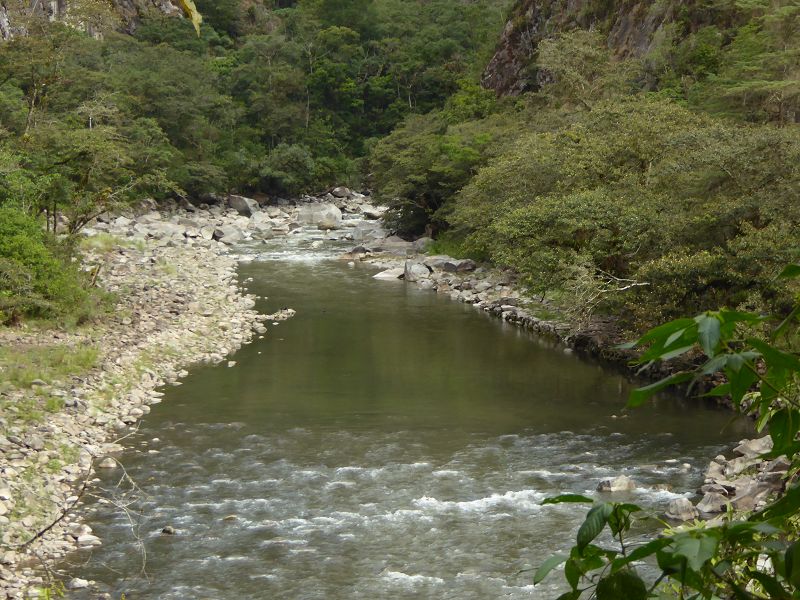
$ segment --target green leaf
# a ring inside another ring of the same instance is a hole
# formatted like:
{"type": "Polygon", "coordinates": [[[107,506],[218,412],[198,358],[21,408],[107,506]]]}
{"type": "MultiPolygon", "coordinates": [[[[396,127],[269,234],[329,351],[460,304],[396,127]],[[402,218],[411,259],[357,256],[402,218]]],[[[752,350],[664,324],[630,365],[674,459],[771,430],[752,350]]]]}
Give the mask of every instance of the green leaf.
{"type": "Polygon", "coordinates": [[[717,313],[723,323],[729,323],[744,322],[755,323],[763,321],[767,318],[766,316],[753,313],[737,311],[725,309],[722,309],[717,313]]]}
{"type": "Polygon", "coordinates": [[[603,502],[595,505],[589,511],[577,534],[577,546],[580,553],[592,541],[597,537],[605,526],[609,516],[613,510],[612,504],[603,502]]]}
{"type": "Polygon", "coordinates": [[[665,348],[669,346],[680,338],[686,331],[686,327],[673,333],[669,336],[664,344],[665,348]]]}
{"type": "Polygon", "coordinates": [[[800,542],[795,542],[787,548],[784,558],[786,577],[795,588],[800,588],[800,542]]]}
{"type": "Polygon", "coordinates": [[[688,535],[675,536],[675,549],[674,554],[686,558],[688,567],[695,571],[700,571],[705,563],[711,559],[716,552],[719,540],[708,532],[703,532],[697,537],[692,537],[688,535]]]}
{"type": "Polygon", "coordinates": [[[690,380],[694,377],[694,373],[684,372],[674,374],[650,385],[635,389],[629,395],[627,406],[630,408],[638,407],[658,392],[672,385],[685,382],[690,380]]]}
{"type": "MultiPolygon", "coordinates": [[[[695,323],[694,319],[686,318],[681,318],[653,328],[646,333],[635,342],[635,345],[640,346],[652,342],[658,342],[659,339],[665,339],[675,332],[680,330],[684,330],[694,325],[695,323]]],[[[666,343],[662,343],[661,346],[666,346],[666,343]]]]}
{"type": "Polygon", "coordinates": [[[567,581],[572,589],[576,590],[583,572],[580,570],[578,562],[575,559],[571,558],[565,562],[564,574],[567,581]]]}
{"type": "Polygon", "coordinates": [[[554,555],[545,560],[535,573],[533,579],[533,584],[538,584],[555,568],[566,561],[570,557],[567,555],[554,555]]]}
{"type": "Polygon", "coordinates": [[[769,365],[796,371],[800,371],[800,359],[794,355],[780,350],[760,340],[753,338],[748,338],[746,342],[760,352],[769,365]]]}
{"type": "Polygon", "coordinates": [[[705,396],[712,397],[721,397],[725,396],[730,395],[731,391],[731,387],[729,383],[725,383],[717,386],[705,394],[705,396]]]}
{"type": "Polygon", "coordinates": [[[672,539],[664,537],[665,538],[658,538],[636,548],[626,556],[618,558],[612,562],[612,572],[618,570],[624,566],[652,555],[672,543],[672,539]]]}
{"type": "Polygon", "coordinates": [[[716,349],[720,341],[721,333],[721,322],[716,316],[706,315],[701,317],[698,323],[698,338],[701,346],[708,357],[713,357],[716,353],[716,349]]]}
{"type": "Polygon", "coordinates": [[[771,600],[789,600],[791,597],[780,584],[777,579],[761,572],[749,569],[747,573],[751,577],[760,583],[764,590],[768,593],[771,600]]]}
{"type": "Polygon", "coordinates": [[[796,485],[786,490],[782,497],[768,505],[760,511],[750,516],[749,520],[754,521],[771,521],[785,517],[796,513],[800,508],[800,485],[796,485]]]}
{"type": "Polygon", "coordinates": [[[597,600],[645,600],[648,595],[647,587],[637,574],[628,569],[617,572],[600,580],[596,588],[596,596],[597,600]]]}
{"type": "Polygon", "coordinates": [[[784,268],[778,276],[778,278],[795,278],[800,277],[800,265],[796,264],[789,264],[784,268]]]}
{"type": "Polygon", "coordinates": [[[578,600],[582,592],[581,590],[573,590],[563,594],[559,596],[556,600],[578,600]]]}
{"type": "Polygon", "coordinates": [[[800,314],[800,304],[797,304],[790,313],[778,326],[772,334],[773,339],[777,338],[786,332],[786,331],[794,320],[796,320],[800,314]]]}
{"type": "Polygon", "coordinates": [[[595,500],[586,496],[578,494],[563,494],[561,495],[544,499],[541,504],[543,505],[565,503],[585,503],[592,504],[595,500]]]}
{"type": "Polygon", "coordinates": [[[788,408],[783,408],[772,415],[769,421],[769,433],[773,440],[774,444],[772,452],[778,455],[786,453],[787,449],[793,445],[796,435],[800,429],[800,415],[796,410],[788,408]]]}

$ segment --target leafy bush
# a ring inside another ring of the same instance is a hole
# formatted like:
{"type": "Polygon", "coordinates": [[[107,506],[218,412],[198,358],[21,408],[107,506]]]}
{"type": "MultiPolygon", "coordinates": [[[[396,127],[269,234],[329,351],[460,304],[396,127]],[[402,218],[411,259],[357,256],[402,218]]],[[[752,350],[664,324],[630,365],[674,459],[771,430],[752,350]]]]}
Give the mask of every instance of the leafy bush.
{"type": "Polygon", "coordinates": [[[739,126],[696,115],[671,103],[642,97],[598,103],[592,111],[581,115],[573,125],[551,132],[523,134],[511,148],[486,164],[462,190],[449,218],[452,225],[468,232],[464,248],[489,256],[493,262],[516,269],[539,294],[572,288],[587,273],[600,281],[621,281],[596,307],[627,316],[631,327],[682,314],[684,310],[701,310],[720,305],[736,306],[757,291],[765,308],[787,302],[786,286],[773,283],[770,276],[780,265],[797,258],[798,248],[793,232],[800,226],[800,135],[780,128],[739,126]]]}
{"type": "Polygon", "coordinates": [[[39,222],[21,211],[10,207],[0,207],[0,322],[7,323],[26,317],[83,320],[91,313],[91,298],[83,286],[82,278],[76,267],[60,257],[58,250],[51,245],[39,222]]]}
{"type": "MultiPolygon", "coordinates": [[[[636,520],[643,517],[641,508],[629,503],[604,502],[578,495],[565,495],[545,500],[545,504],[568,502],[592,504],[569,554],[556,555],[545,561],[534,576],[534,583],[539,583],[558,565],[564,564],[564,576],[571,590],[559,597],[564,600],[592,597],[601,600],[689,597],[698,599],[731,598],[751,600],[797,598],[800,593],[800,542],[798,538],[797,515],[800,510],[800,486],[795,479],[800,463],[800,356],[791,350],[800,321],[800,304],[796,306],[787,319],[770,323],[768,318],[755,313],[722,310],[706,312],[694,318],[679,319],[650,330],[634,344],[643,348],[638,364],[675,358],[693,351],[702,352],[707,361],[695,371],[682,371],[630,393],[628,407],[640,406],[655,393],[673,384],[698,382],[722,373],[726,382],[716,386],[709,395],[730,397],[738,412],[757,417],[757,430],[768,430],[774,446],[763,458],[768,461],[785,455],[790,463],[785,478],[785,491],[757,510],[724,516],[714,522],[689,525],[663,532],[662,536],[641,545],[625,538],[636,520]],[[635,566],[651,556],[655,557],[661,576],[646,585],[635,566]],[[611,546],[595,542],[607,527],[615,540],[611,546]],[[764,326],[769,323],[770,340],[765,340],[764,326]]],[[[782,272],[784,278],[800,277],[800,265],[791,265],[782,272]]]]}

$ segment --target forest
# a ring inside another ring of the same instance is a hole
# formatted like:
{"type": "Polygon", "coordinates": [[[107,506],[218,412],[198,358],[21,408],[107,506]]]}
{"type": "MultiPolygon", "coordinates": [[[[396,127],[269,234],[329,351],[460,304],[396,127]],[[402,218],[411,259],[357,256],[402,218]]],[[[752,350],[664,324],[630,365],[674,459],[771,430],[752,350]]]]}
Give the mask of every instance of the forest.
{"type": "Polygon", "coordinates": [[[486,0],[471,2],[378,0],[257,3],[197,1],[204,20],[197,35],[190,21],[150,11],[128,36],[111,4],[86,0],[75,3],[69,15],[102,35],[89,35],[69,22],[27,13],[22,1],[11,14],[27,32],[0,44],[0,128],[0,220],[4,240],[22,234],[27,244],[10,243],[3,250],[0,301],[4,322],[23,316],[85,318],[92,310],[72,276],[51,262],[70,255],[69,238],[29,233],[34,220],[74,233],[100,212],[143,198],[206,198],[233,192],[276,198],[323,190],[339,183],[366,190],[391,207],[389,225],[406,238],[433,232],[441,249],[516,270],[534,292],[580,321],[597,312],[616,315],[629,331],[679,314],[718,306],[786,310],[792,295],[773,275],[797,254],[800,93],[800,9],[793,2],[708,1],[681,14],[661,30],[644,56],[620,57],[607,41],[601,18],[594,30],[559,31],[541,43],[531,60],[530,72],[550,74],[542,87],[519,95],[500,98],[479,83],[510,9],[509,2],[486,0]]]}
{"type": "MultiPolygon", "coordinates": [[[[800,548],[797,536],[800,412],[797,320],[800,310],[800,2],[789,0],[695,0],[691,2],[532,2],[528,0],[207,0],[181,3],[190,19],[139,2],[134,16],[111,0],[73,0],[64,14],[53,15],[26,0],[0,2],[0,325],[5,332],[53,328],[69,332],[110,314],[115,299],[94,285],[97,274],[83,268],[81,231],[103,214],[119,214],[142,202],[215,205],[231,193],[252,197],[265,206],[346,186],[387,207],[382,226],[407,242],[431,237],[428,254],[445,254],[503,274],[576,331],[600,321],[615,326],[609,347],[635,353],[634,365],[644,370],[679,357],[688,361],[663,379],[630,392],[629,409],[676,383],[727,401],[775,444],[763,459],[785,462],[780,496],[722,522],[669,529],[627,554],[626,541],[642,508],[568,493],[540,502],[592,504],[570,553],[546,559],[532,577],[537,584],[562,563],[569,590],[561,598],[597,597],[791,598],[800,586],[800,548]],[[528,44],[512,92],[487,85],[505,51],[500,39],[528,44]],[[644,23],[661,23],[643,46],[619,44],[618,16],[628,10],[644,23]],[[662,573],[648,590],[633,564],[652,556],[662,573]],[[549,11],[543,31],[530,24],[541,4],[549,11]],[[607,527],[617,550],[594,542],[607,527]]],[[[159,264],[162,276],[179,275],[176,266],[159,264]]]]}

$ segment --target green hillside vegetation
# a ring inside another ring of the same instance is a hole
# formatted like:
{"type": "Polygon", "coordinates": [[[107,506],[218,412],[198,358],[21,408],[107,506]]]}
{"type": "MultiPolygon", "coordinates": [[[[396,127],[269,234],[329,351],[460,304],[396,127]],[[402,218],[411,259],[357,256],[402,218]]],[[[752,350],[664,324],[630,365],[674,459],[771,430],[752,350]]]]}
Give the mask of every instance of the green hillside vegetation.
{"type": "MultiPolygon", "coordinates": [[[[599,311],[617,316],[632,332],[664,318],[721,305],[784,312],[793,292],[773,278],[781,266],[797,257],[800,78],[800,8],[794,2],[720,1],[686,8],[674,23],[660,31],[649,53],[638,60],[620,60],[608,46],[602,19],[595,31],[563,32],[540,44],[530,70],[549,73],[551,83],[533,94],[499,99],[476,83],[504,24],[510,2],[499,0],[406,2],[402,0],[197,1],[205,20],[198,37],[190,20],[147,15],[131,36],[118,33],[115,13],[90,0],[72,2],[71,19],[104,34],[98,40],[76,27],[27,13],[23,2],[11,16],[29,32],[0,44],[0,202],[46,224],[46,230],[72,234],[99,213],[149,195],[157,200],[180,195],[196,198],[231,192],[287,197],[340,184],[369,188],[392,209],[387,223],[404,237],[433,233],[442,247],[516,270],[534,293],[558,303],[579,320],[599,311]],[[692,15],[701,9],[720,25],[696,27],[692,15]]],[[[5,297],[16,298],[24,289],[6,265],[2,281],[5,297]]],[[[45,246],[69,261],[69,244],[45,246]]],[[[39,313],[17,302],[12,318],[39,313]]]]}
{"type": "MultiPolygon", "coordinates": [[[[232,192],[290,196],[336,184],[363,185],[364,159],[371,146],[407,116],[442,108],[450,96],[477,78],[503,23],[507,2],[499,0],[454,3],[444,0],[413,4],[402,0],[314,0],[294,2],[197,1],[206,19],[198,37],[191,21],[154,14],[145,17],[131,36],[114,32],[121,24],[108,2],[73,0],[67,22],[51,22],[43,15],[29,12],[29,2],[9,3],[11,23],[28,31],[0,45],[0,206],[26,214],[4,226],[40,220],[49,232],[73,234],[98,214],[148,196],[159,200],[178,195],[193,197],[232,192]],[[86,24],[103,37],[97,39],[84,32],[86,24]]],[[[5,298],[0,322],[70,312],[75,305],[65,290],[64,302],[57,302],[52,291],[29,295],[30,282],[47,278],[39,260],[0,253],[0,298],[5,298]]],[[[71,244],[47,243],[42,249],[70,274],[71,244]]],[[[72,286],[86,285],[73,273],[72,286]]],[[[83,310],[69,320],[85,319],[83,310]]]]}
{"type": "Polygon", "coordinates": [[[774,276],[800,252],[800,170],[800,34],[800,7],[793,3],[719,3],[720,21],[737,23],[726,28],[706,27],[688,34],[676,22],[642,60],[618,60],[607,46],[604,32],[575,31],[561,34],[540,45],[535,67],[554,74],[554,82],[536,93],[484,104],[471,97],[473,112],[434,111],[423,118],[408,119],[374,147],[372,159],[378,196],[393,206],[393,223],[408,235],[423,233],[426,224],[461,253],[518,271],[534,293],[556,301],[578,320],[598,312],[616,315],[632,333],[667,318],[722,306],[786,312],[796,290],[774,276]]]}

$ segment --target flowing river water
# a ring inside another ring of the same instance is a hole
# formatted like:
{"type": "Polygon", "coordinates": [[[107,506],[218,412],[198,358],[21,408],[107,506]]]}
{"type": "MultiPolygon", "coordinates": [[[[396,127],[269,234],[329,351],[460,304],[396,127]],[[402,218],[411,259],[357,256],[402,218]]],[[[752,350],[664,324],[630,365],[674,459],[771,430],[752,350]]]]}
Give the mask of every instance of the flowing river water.
{"type": "MultiPolygon", "coordinates": [[[[542,498],[566,492],[593,494],[599,480],[625,473],[640,486],[621,497],[663,512],[670,499],[696,488],[709,459],[748,433],[745,425],[729,425],[729,414],[683,398],[666,397],[629,414],[622,411],[630,384],[623,378],[474,309],[403,283],[373,280],[371,269],[331,259],[341,249],[313,250],[310,231],[287,243],[244,249],[258,259],[241,265],[240,276],[251,292],[267,297],[258,306],[267,313],[290,305],[298,314],[234,355],[237,365],[199,366],[147,416],[120,459],[139,488],[140,499],[126,512],[106,502],[90,504],[88,522],[105,543],[99,550],[71,557],[82,577],[102,582],[113,598],[144,599],[435,599],[552,598],[560,577],[533,588],[531,570],[551,554],[570,545],[585,509],[574,505],[541,506],[542,498]],[[673,491],[656,491],[656,484],[668,484],[673,491]],[[175,535],[160,534],[164,526],[174,527],[175,535]]],[[[112,489],[121,478],[119,470],[101,474],[103,488],[112,489]]],[[[634,536],[646,537],[653,529],[643,524],[634,536]]]]}

